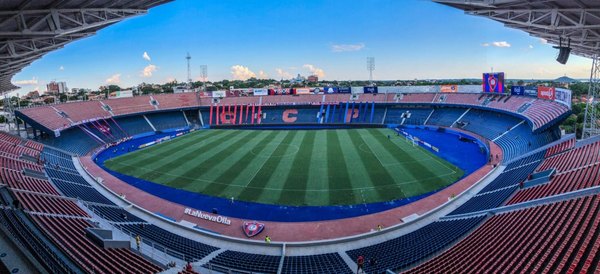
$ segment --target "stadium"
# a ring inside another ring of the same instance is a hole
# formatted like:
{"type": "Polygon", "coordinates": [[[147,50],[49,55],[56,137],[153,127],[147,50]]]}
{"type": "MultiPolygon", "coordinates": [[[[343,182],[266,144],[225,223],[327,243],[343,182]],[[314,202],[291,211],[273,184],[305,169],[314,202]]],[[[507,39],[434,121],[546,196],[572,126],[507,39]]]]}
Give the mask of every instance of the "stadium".
{"type": "MultiPolygon", "coordinates": [[[[591,1],[435,0],[440,4],[488,18],[556,44],[562,51],[593,59],[582,138],[562,133],[559,126],[572,114],[571,90],[544,86],[506,90],[503,73],[483,73],[482,85],[358,86],[331,86],[312,88],[257,88],[154,94],[13,108],[16,129],[0,133],[0,234],[0,273],[422,273],[543,272],[588,273],[600,271],[599,145],[595,100],[598,89],[598,27],[600,4],[591,1]]],[[[133,16],[144,16],[147,10],[172,1],[30,1],[13,0],[0,2],[0,65],[0,92],[13,91],[12,77],[35,60],[75,40],[84,39],[103,28],[133,16]]]]}

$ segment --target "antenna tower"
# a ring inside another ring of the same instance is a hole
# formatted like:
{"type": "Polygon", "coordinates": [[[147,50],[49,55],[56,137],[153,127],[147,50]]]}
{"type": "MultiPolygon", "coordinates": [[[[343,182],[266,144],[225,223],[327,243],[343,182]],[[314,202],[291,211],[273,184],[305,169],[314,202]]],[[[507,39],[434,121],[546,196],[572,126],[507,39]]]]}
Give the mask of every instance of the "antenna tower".
{"type": "Polygon", "coordinates": [[[367,69],[369,72],[369,80],[371,87],[373,84],[373,72],[375,69],[375,58],[373,57],[367,57],[367,69]]]}

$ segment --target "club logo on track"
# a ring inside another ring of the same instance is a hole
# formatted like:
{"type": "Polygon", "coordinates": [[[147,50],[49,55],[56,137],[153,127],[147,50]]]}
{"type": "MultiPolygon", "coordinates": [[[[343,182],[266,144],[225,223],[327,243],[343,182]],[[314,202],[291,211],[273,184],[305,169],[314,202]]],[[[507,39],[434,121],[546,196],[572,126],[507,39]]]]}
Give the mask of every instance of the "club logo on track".
{"type": "Polygon", "coordinates": [[[251,221],[249,222],[244,222],[243,225],[243,230],[247,237],[252,237],[257,235],[261,233],[263,230],[265,226],[263,223],[255,222],[257,221],[251,221]]]}

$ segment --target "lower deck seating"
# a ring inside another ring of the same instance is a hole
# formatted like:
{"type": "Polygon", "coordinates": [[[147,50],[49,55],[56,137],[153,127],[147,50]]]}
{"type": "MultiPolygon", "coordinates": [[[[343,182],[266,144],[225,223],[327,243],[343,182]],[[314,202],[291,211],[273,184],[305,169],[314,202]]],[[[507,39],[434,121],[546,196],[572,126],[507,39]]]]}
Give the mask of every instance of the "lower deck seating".
{"type": "Polygon", "coordinates": [[[153,132],[152,128],[144,118],[140,115],[134,115],[136,116],[131,116],[115,118],[115,120],[120,127],[127,132],[127,134],[131,136],[142,133],[153,132]]]}
{"type": "Polygon", "coordinates": [[[119,207],[113,206],[88,205],[87,205],[93,212],[102,218],[114,222],[145,222],[145,221],[119,207]]]}
{"type": "Polygon", "coordinates": [[[476,273],[489,272],[524,273],[593,273],[599,271],[600,252],[600,201],[597,195],[581,198],[515,211],[494,216],[455,246],[428,262],[409,271],[409,273],[476,273]]]}
{"type": "Polygon", "coordinates": [[[60,243],[64,252],[68,254],[78,263],[80,267],[88,272],[95,273],[139,273],[143,272],[148,273],[161,271],[161,268],[151,263],[128,249],[119,249],[113,248],[107,249],[103,249],[89,239],[85,234],[85,228],[92,226],[85,220],[81,219],[62,218],[41,216],[33,216],[34,220],[43,227],[46,232],[55,242],[60,243]]]}
{"type": "Polygon", "coordinates": [[[449,127],[452,126],[455,121],[463,114],[464,114],[467,109],[463,108],[437,108],[432,114],[427,122],[428,125],[433,125],[449,127]]]}
{"type": "Polygon", "coordinates": [[[393,124],[416,125],[423,125],[429,115],[433,110],[430,108],[402,108],[390,107],[387,111],[385,122],[387,124],[393,124]]]}
{"type": "Polygon", "coordinates": [[[360,256],[369,259],[375,257],[378,263],[374,266],[366,265],[364,271],[367,273],[381,273],[389,269],[395,270],[407,267],[414,264],[427,257],[436,253],[460,238],[478,225],[481,221],[485,219],[485,216],[478,216],[469,218],[444,221],[437,221],[415,231],[399,237],[377,244],[357,249],[347,251],[348,256],[354,260],[360,256]]]}
{"type": "Polygon", "coordinates": [[[465,124],[464,129],[470,131],[475,132],[489,139],[493,139],[500,136],[503,133],[519,123],[522,120],[515,117],[498,113],[489,113],[491,112],[475,109],[470,109],[459,121],[465,124]]]}
{"type": "Polygon", "coordinates": [[[556,175],[547,183],[524,189],[517,192],[513,198],[507,204],[513,204],[555,195],[600,185],[600,168],[598,163],[593,165],[589,166],[556,175]]]}
{"type": "Polygon", "coordinates": [[[555,127],[541,133],[532,133],[530,126],[524,123],[509,131],[509,132],[496,140],[496,142],[503,150],[504,160],[502,161],[506,162],[516,158],[521,155],[559,139],[560,135],[559,129],[555,127]]]}
{"type": "Polygon", "coordinates": [[[15,199],[19,200],[22,205],[24,209],[31,211],[43,213],[57,214],[74,216],[78,216],[89,217],[89,215],[79,207],[77,205],[75,202],[56,196],[43,195],[26,192],[14,191],[15,199]]]}
{"type": "Polygon", "coordinates": [[[456,209],[447,215],[455,215],[474,212],[495,208],[503,204],[504,201],[510,197],[514,192],[517,188],[517,186],[513,186],[490,192],[482,193],[472,197],[466,202],[456,209]]]}
{"type": "Polygon", "coordinates": [[[161,248],[157,245],[162,245],[163,251],[171,256],[178,257],[185,261],[195,261],[203,258],[207,255],[219,249],[218,248],[192,240],[182,236],[172,233],[154,225],[146,225],[142,226],[138,224],[118,224],[117,222],[116,226],[131,235],[140,235],[143,241],[150,240],[155,243],[155,248],[161,248]]]}
{"type": "Polygon", "coordinates": [[[17,211],[7,208],[5,209],[0,209],[0,225],[4,228],[11,240],[21,247],[26,248],[45,269],[50,273],[69,273],[74,270],[64,262],[67,260],[51,250],[51,247],[41,239],[40,235],[36,234],[31,227],[22,220],[17,211]]]}
{"type": "Polygon", "coordinates": [[[94,188],[90,186],[85,186],[66,181],[59,179],[55,179],[53,178],[51,179],[54,184],[65,196],[78,199],[83,201],[90,202],[105,204],[113,204],[110,200],[101,194],[94,188]]]}
{"type": "Polygon", "coordinates": [[[25,176],[20,172],[13,170],[2,168],[0,168],[0,185],[4,184],[14,189],[24,190],[31,191],[39,193],[43,193],[57,195],[59,194],[52,186],[48,181],[35,178],[27,176],[25,176]]]}
{"type": "Polygon", "coordinates": [[[277,256],[254,254],[247,253],[228,250],[218,255],[209,262],[211,268],[213,269],[220,270],[219,266],[224,267],[222,270],[226,271],[229,269],[233,271],[240,271],[264,273],[277,273],[278,268],[281,257],[277,256]]]}
{"type": "Polygon", "coordinates": [[[183,112],[179,111],[173,112],[166,112],[147,114],[145,115],[148,119],[157,130],[165,130],[169,129],[180,128],[188,126],[187,122],[184,117],[183,112]]]}
{"type": "Polygon", "coordinates": [[[347,265],[338,253],[327,253],[327,254],[299,256],[286,256],[284,259],[282,273],[286,274],[323,273],[339,274],[346,273],[354,273],[354,270],[349,269],[347,265]]]}
{"type": "Polygon", "coordinates": [[[47,137],[40,140],[39,141],[47,145],[53,146],[72,153],[80,155],[84,155],[90,151],[94,148],[101,145],[99,142],[94,140],[78,127],[74,127],[63,131],[61,131],[61,137],[47,137]]]}

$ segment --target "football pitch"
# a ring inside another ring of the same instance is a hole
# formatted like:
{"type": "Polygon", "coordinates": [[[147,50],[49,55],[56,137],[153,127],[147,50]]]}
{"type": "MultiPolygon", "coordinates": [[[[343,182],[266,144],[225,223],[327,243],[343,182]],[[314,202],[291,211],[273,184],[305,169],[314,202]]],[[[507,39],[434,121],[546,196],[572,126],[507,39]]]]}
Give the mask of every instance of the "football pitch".
{"type": "Polygon", "coordinates": [[[247,130],[219,129],[201,130],[163,143],[114,158],[105,162],[105,166],[114,171],[171,187],[231,199],[281,205],[308,205],[313,206],[358,204],[387,201],[415,196],[436,190],[453,183],[464,174],[462,170],[441,158],[399,136],[392,129],[378,128],[374,129],[301,130],[247,130]]]}

